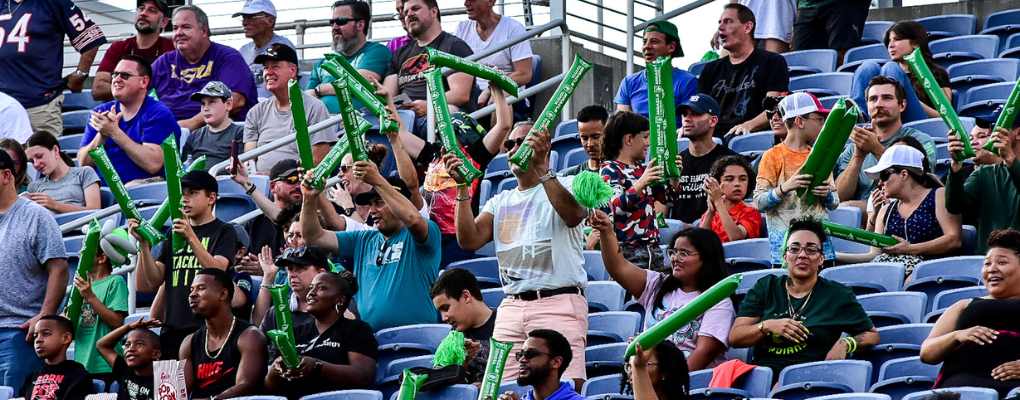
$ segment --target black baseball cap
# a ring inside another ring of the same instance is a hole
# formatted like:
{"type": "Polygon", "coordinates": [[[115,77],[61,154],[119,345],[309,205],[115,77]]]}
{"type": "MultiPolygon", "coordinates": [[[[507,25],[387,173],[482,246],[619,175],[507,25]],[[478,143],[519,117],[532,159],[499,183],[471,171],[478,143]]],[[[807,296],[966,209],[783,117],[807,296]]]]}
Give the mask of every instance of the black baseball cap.
{"type": "MultiPolygon", "coordinates": [[[[396,190],[407,199],[410,199],[411,193],[405,182],[397,177],[385,177],[386,181],[396,190]]],[[[354,200],[356,205],[369,205],[376,197],[381,197],[374,186],[371,190],[357,195],[354,200]]]]}
{"type": "Polygon", "coordinates": [[[262,54],[254,58],[254,63],[258,64],[262,64],[266,61],[270,60],[291,62],[290,63],[298,66],[298,57],[296,51],[286,44],[277,43],[269,46],[262,54]]]}
{"type": "MultiPolygon", "coordinates": [[[[999,105],[992,113],[981,115],[975,116],[975,124],[979,127],[983,129],[991,129],[995,124],[1004,108],[1004,105],[999,105]]],[[[1016,127],[1020,124],[1020,120],[1014,120],[1013,125],[1006,129],[1011,129],[1016,127]]]]}
{"type": "Polygon", "coordinates": [[[707,94],[698,93],[692,96],[684,103],[677,107],[676,112],[679,115],[683,115],[686,109],[690,109],[700,114],[709,114],[713,116],[719,117],[720,113],[720,108],[716,100],[707,94]]]}
{"type": "Polygon", "coordinates": [[[6,150],[0,149],[0,171],[5,169],[10,170],[12,174],[16,174],[17,167],[10,155],[6,150]]]}
{"type": "Polygon", "coordinates": [[[182,188],[185,187],[197,190],[205,190],[211,193],[218,193],[218,182],[214,177],[204,170],[194,170],[185,174],[180,180],[182,188]]]}
{"type": "Polygon", "coordinates": [[[328,255],[322,250],[314,246],[300,246],[295,248],[287,248],[276,260],[276,265],[284,269],[290,265],[302,265],[300,266],[310,265],[327,271],[331,270],[328,260],[328,255]]]}
{"type": "Polygon", "coordinates": [[[171,13],[168,4],[165,0],[137,0],[137,7],[141,7],[147,2],[153,2],[156,6],[163,13],[165,18],[171,18],[171,13]]]}
{"type": "Polygon", "coordinates": [[[270,171],[270,177],[271,181],[276,181],[288,177],[297,172],[300,165],[298,161],[294,159],[283,159],[275,164],[270,171]]]}

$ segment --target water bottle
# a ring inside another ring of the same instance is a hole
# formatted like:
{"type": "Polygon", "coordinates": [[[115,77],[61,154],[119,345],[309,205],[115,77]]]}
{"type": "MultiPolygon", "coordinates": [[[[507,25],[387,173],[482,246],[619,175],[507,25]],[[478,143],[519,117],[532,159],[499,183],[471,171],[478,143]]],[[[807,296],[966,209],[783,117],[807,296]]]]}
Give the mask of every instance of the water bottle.
{"type": "Polygon", "coordinates": [[[193,156],[190,154],[189,154],[186,159],[186,160],[183,164],[183,166],[186,172],[189,169],[193,162],[193,156]]]}

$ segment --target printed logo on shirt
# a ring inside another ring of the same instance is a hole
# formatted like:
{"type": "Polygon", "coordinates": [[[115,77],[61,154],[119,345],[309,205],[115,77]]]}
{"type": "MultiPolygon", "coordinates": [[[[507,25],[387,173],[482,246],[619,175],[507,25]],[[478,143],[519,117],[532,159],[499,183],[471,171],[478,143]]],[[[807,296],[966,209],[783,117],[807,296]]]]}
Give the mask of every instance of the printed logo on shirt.
{"type": "Polygon", "coordinates": [[[124,384],[128,394],[128,398],[131,400],[140,400],[147,399],[151,398],[151,392],[150,388],[140,385],[137,383],[126,379],[123,383],[124,384]]]}
{"type": "Polygon", "coordinates": [[[322,347],[339,348],[343,347],[342,343],[332,341],[330,338],[327,338],[320,343],[314,344],[307,350],[311,350],[322,347]]]}
{"type": "Polygon", "coordinates": [[[403,252],[405,242],[398,242],[387,245],[381,250],[383,253],[381,257],[382,262],[379,263],[380,266],[391,263],[396,262],[400,260],[403,252]]]}
{"type": "MultiPolygon", "coordinates": [[[[689,343],[687,347],[692,348],[696,346],[697,336],[702,326],[702,320],[705,315],[701,315],[694,320],[685,325],[667,338],[680,348],[684,350],[683,343],[689,343]]],[[[677,307],[670,307],[667,311],[657,307],[645,323],[646,329],[651,327],[668,317],[681,308],[677,307]]]]}
{"type": "Polygon", "coordinates": [[[95,328],[98,318],[97,314],[90,304],[85,303],[82,307],[79,324],[77,325],[81,328],[95,328]]]}
{"type": "Polygon", "coordinates": [[[56,392],[60,389],[60,384],[65,377],[65,375],[55,374],[45,374],[37,377],[33,383],[32,393],[30,399],[33,400],[57,400],[56,392]]]}
{"type": "Polygon", "coordinates": [[[754,78],[760,66],[754,66],[748,74],[742,76],[740,82],[734,82],[735,86],[729,86],[726,79],[719,79],[713,86],[710,92],[714,94],[715,98],[721,102],[731,94],[736,92],[739,96],[732,110],[732,116],[737,117],[742,117],[746,114],[750,97],[750,90],[756,87],[757,84],[754,78]]]}
{"type": "Polygon", "coordinates": [[[223,378],[236,368],[233,367],[225,370],[222,369],[223,365],[223,361],[215,361],[217,362],[201,363],[198,365],[197,378],[200,380],[199,387],[203,388],[223,378]]]}
{"type": "Polygon", "coordinates": [[[401,88],[410,83],[424,80],[424,71],[431,66],[427,53],[423,53],[412,57],[405,61],[401,66],[398,78],[398,84],[401,88]]]}
{"type": "Polygon", "coordinates": [[[540,204],[524,203],[500,208],[497,213],[496,236],[501,243],[506,244],[518,243],[519,245],[511,249],[499,251],[500,276],[503,283],[530,279],[538,279],[553,276],[552,253],[552,243],[548,232],[542,232],[542,224],[535,220],[537,215],[546,215],[540,212],[541,207],[552,206],[547,203],[540,204]]]}
{"type": "MultiPolygon", "coordinates": [[[[179,251],[173,256],[172,281],[174,287],[185,286],[189,287],[197,274],[197,272],[203,268],[193,250],[191,246],[187,245],[179,251]],[[187,255],[177,255],[182,253],[187,255]]],[[[210,237],[203,237],[201,240],[202,247],[208,251],[210,241],[210,237]]]]}
{"type": "Polygon", "coordinates": [[[202,79],[211,77],[214,64],[214,61],[210,60],[207,64],[201,65],[195,67],[182,70],[178,74],[177,69],[177,65],[171,64],[171,69],[172,71],[171,78],[180,80],[190,84],[196,79],[202,79]]]}

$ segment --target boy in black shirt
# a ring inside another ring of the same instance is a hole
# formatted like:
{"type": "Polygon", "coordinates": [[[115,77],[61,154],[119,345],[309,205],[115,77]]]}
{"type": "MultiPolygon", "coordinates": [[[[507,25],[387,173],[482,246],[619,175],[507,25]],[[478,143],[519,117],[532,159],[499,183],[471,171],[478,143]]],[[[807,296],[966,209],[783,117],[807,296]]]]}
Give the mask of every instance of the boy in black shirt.
{"type": "Polygon", "coordinates": [[[40,318],[35,327],[34,344],[37,355],[45,361],[43,368],[27,376],[19,392],[19,396],[27,400],[82,400],[88,395],[93,393],[92,381],[89,373],[82,364],[66,358],[66,353],[73,339],[73,328],[70,320],[62,316],[48,315],[40,318]]]}
{"type": "Polygon", "coordinates": [[[114,376],[119,385],[117,400],[153,400],[153,361],[159,359],[161,355],[159,336],[148,328],[160,326],[160,321],[140,319],[133,322],[122,325],[97,341],[96,346],[101,356],[112,367],[114,376]],[[126,334],[123,349],[124,356],[119,355],[115,347],[126,334]]]}
{"type": "Polygon", "coordinates": [[[430,292],[434,305],[441,314],[443,321],[450,324],[453,329],[463,333],[466,339],[465,347],[467,354],[465,365],[470,383],[481,382],[487,365],[490,343],[496,318],[496,311],[488,307],[484,302],[477,279],[469,270],[454,267],[448,269],[435,281],[430,292]]]}
{"type": "Polygon", "coordinates": [[[194,316],[188,304],[188,299],[195,276],[202,268],[215,268],[225,271],[231,266],[235,256],[237,242],[235,228],[213,216],[213,208],[218,197],[218,182],[206,171],[191,171],[181,178],[185,218],[173,220],[173,231],[184,236],[187,244],[174,254],[172,250],[172,241],[168,240],[162,247],[157,260],[153,258],[150,245],[135,233],[139,221],[129,220],[129,231],[139,239],[139,255],[136,282],[139,291],[145,293],[155,293],[163,286],[165,315],[152,315],[164,323],[160,333],[161,349],[164,359],[175,359],[185,337],[202,327],[202,321],[194,316]]]}

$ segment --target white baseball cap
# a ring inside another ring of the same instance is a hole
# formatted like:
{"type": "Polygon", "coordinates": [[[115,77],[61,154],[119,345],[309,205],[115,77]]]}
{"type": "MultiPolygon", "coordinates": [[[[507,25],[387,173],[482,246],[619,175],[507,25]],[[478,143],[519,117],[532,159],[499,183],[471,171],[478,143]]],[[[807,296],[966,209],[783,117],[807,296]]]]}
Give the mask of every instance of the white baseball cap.
{"type": "Polygon", "coordinates": [[[825,109],[819,101],[813,94],[802,92],[796,92],[788,95],[780,101],[778,107],[784,121],[800,116],[806,115],[815,112],[826,114],[830,113],[830,109],[825,109]]]}
{"type": "Polygon", "coordinates": [[[914,172],[919,176],[924,177],[924,187],[942,187],[941,183],[937,176],[926,172],[924,168],[924,160],[926,156],[924,153],[908,145],[894,145],[887,148],[879,160],[877,164],[864,170],[867,177],[873,180],[879,180],[882,172],[893,167],[900,167],[914,172]]]}
{"type": "Polygon", "coordinates": [[[276,10],[274,4],[269,0],[246,0],[242,9],[238,12],[233,14],[233,19],[242,15],[250,15],[257,14],[261,12],[264,12],[275,17],[277,16],[276,10]]]}

